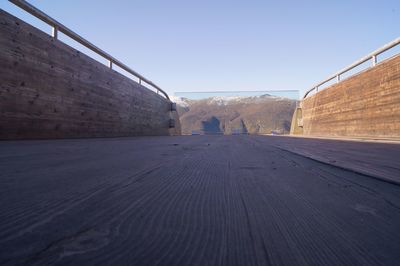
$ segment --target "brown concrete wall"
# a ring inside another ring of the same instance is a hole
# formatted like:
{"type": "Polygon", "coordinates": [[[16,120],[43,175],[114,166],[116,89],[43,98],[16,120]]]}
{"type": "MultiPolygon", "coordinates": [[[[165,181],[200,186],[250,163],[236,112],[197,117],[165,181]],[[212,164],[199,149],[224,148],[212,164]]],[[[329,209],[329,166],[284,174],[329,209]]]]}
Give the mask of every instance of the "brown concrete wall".
{"type": "Polygon", "coordinates": [[[291,135],[299,135],[303,134],[302,119],[302,109],[298,107],[297,107],[294,112],[292,118],[290,132],[291,135]]]}
{"type": "Polygon", "coordinates": [[[170,102],[159,95],[63,43],[52,38],[48,35],[1,10],[0,11],[0,139],[94,137],[106,137],[144,135],[163,135],[180,134],[179,119],[176,112],[170,112],[170,102]],[[176,128],[169,129],[169,118],[176,118],[176,128]]]}
{"type": "Polygon", "coordinates": [[[382,62],[376,66],[368,69],[339,83],[331,86],[314,95],[303,100],[301,104],[303,121],[303,135],[335,136],[347,136],[381,138],[400,138],[400,54],[382,62]]]}

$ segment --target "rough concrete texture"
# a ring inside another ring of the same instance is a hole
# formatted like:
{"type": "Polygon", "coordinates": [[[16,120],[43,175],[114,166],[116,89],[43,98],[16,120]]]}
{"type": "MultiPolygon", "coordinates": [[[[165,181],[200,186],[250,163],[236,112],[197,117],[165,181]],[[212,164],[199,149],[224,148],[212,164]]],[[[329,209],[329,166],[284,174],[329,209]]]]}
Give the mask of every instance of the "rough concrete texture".
{"type": "Polygon", "coordinates": [[[398,265],[400,258],[400,186],[373,178],[337,166],[351,157],[358,165],[364,164],[400,176],[400,145],[316,140],[311,139],[240,135],[242,136],[195,136],[119,138],[70,140],[2,141],[0,148],[0,265],[296,265],[398,265]],[[322,163],[285,148],[311,151],[323,146],[332,164],[322,163]]]}
{"type": "Polygon", "coordinates": [[[302,101],[303,135],[330,136],[351,136],[380,138],[400,138],[400,55],[395,56],[380,63],[376,66],[368,69],[341,82],[333,85],[312,96],[308,97],[302,101]]]}
{"type": "Polygon", "coordinates": [[[0,139],[45,138],[98,137],[142,135],[163,135],[180,134],[179,119],[176,112],[170,112],[170,102],[161,96],[102,64],[22,21],[1,10],[0,12],[0,139]],[[177,127],[173,129],[169,128],[169,118],[175,118],[177,127]]]}

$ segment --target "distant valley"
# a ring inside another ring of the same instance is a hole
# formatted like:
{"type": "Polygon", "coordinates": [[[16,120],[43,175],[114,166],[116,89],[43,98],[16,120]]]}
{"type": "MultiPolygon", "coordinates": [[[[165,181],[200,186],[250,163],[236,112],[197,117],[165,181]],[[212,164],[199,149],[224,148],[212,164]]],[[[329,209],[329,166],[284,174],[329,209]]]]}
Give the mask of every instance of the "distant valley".
{"type": "Polygon", "coordinates": [[[182,129],[182,134],[269,134],[271,133],[284,134],[290,131],[291,118],[296,106],[296,101],[286,98],[267,95],[262,96],[244,97],[211,97],[206,99],[196,100],[175,97],[172,101],[176,101],[182,129]]]}

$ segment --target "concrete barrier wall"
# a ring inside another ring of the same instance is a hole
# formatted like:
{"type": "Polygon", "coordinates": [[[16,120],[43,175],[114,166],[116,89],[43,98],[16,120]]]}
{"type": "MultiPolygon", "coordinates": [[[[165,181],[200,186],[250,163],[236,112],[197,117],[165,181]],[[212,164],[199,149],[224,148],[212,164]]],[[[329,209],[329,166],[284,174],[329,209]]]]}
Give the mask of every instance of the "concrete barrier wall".
{"type": "Polygon", "coordinates": [[[170,102],[161,96],[102,64],[7,13],[0,9],[0,139],[100,137],[132,136],[137,135],[165,135],[180,134],[179,119],[177,113],[170,111],[170,102]],[[175,119],[176,128],[169,129],[169,122],[171,118],[175,119]]]}
{"type": "Polygon", "coordinates": [[[290,132],[291,135],[299,135],[303,134],[302,117],[302,109],[299,107],[297,107],[294,112],[292,118],[290,132]]]}
{"type": "Polygon", "coordinates": [[[302,112],[303,134],[308,135],[331,136],[349,136],[373,138],[400,138],[400,54],[380,63],[376,66],[368,69],[341,82],[331,86],[310,97],[303,100],[301,104],[302,112]]]}

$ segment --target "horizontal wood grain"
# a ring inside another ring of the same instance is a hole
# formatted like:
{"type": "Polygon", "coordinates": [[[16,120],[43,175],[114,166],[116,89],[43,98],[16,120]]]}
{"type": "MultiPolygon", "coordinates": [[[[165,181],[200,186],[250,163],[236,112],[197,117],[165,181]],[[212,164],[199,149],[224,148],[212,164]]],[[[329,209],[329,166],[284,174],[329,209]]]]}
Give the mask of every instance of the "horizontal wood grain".
{"type": "Polygon", "coordinates": [[[140,135],[168,135],[180,133],[179,118],[176,112],[170,112],[170,101],[130,79],[24,22],[0,9],[0,139],[95,137],[129,136],[140,135]],[[169,129],[169,121],[173,117],[177,122],[177,127],[169,129]]]}
{"type": "Polygon", "coordinates": [[[341,82],[333,85],[312,96],[308,97],[302,101],[303,135],[336,136],[351,136],[379,138],[400,138],[400,54],[393,57],[382,62],[376,66],[368,69],[341,82]]]}

